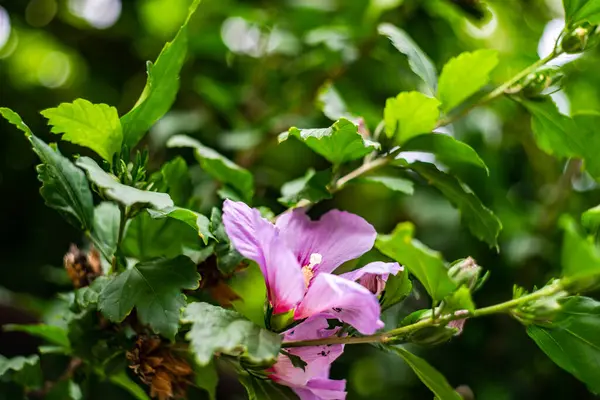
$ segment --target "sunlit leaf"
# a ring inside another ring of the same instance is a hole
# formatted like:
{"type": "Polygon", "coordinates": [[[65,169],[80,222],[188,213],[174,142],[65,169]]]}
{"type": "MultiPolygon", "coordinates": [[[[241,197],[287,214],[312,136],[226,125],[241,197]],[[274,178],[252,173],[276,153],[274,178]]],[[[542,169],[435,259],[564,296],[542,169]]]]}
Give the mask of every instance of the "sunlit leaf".
{"type": "Polygon", "coordinates": [[[498,63],[498,56],[495,50],[484,49],[471,52],[465,52],[447,62],[443,68],[440,76],[438,88],[438,96],[442,103],[442,110],[448,111],[454,108],[485,86],[488,82],[490,78],[490,72],[495,68],[498,63]]]}
{"type": "Polygon", "coordinates": [[[333,121],[336,121],[341,118],[345,118],[351,120],[353,120],[357,118],[348,111],[345,103],[338,92],[334,87],[331,82],[326,82],[319,90],[317,97],[317,105],[326,117],[333,121]]]}
{"type": "Polygon", "coordinates": [[[99,247],[100,252],[109,260],[114,254],[117,248],[118,235],[121,218],[121,213],[118,206],[114,203],[110,202],[102,202],[95,208],[94,215],[94,224],[92,232],[92,235],[94,239],[94,244],[99,247]]]}
{"type": "Polygon", "coordinates": [[[402,146],[402,151],[415,151],[426,152],[434,154],[439,161],[451,167],[462,164],[473,165],[483,169],[489,174],[487,166],[474,149],[465,143],[455,139],[451,136],[443,134],[426,134],[413,137],[402,146]]]}
{"type": "Polygon", "coordinates": [[[418,92],[403,92],[394,98],[387,99],[384,111],[385,130],[388,137],[395,137],[395,141],[400,144],[404,143],[411,138],[420,134],[431,132],[435,127],[440,113],[439,108],[440,103],[437,99],[426,96],[418,92]]]}
{"type": "Polygon", "coordinates": [[[175,100],[179,87],[179,74],[186,58],[188,41],[187,30],[187,25],[189,21],[199,4],[201,0],[194,0],[190,6],[187,18],[175,37],[171,42],[166,43],[156,61],[147,63],[147,81],[143,91],[135,106],[120,119],[123,126],[123,143],[131,148],[137,144],[153,124],[166,114],[175,100]]]}
{"type": "Polygon", "coordinates": [[[210,400],[216,400],[216,391],[219,379],[217,370],[216,369],[215,363],[211,361],[211,362],[204,366],[194,365],[194,371],[195,377],[194,382],[198,387],[205,390],[208,394],[210,400]]]}
{"type": "Polygon", "coordinates": [[[57,326],[42,324],[20,325],[12,325],[6,325],[2,328],[7,331],[14,331],[25,332],[33,336],[41,338],[50,343],[66,349],[70,349],[70,342],[65,328],[57,326]]]}
{"type": "Polygon", "coordinates": [[[77,166],[85,170],[89,178],[101,191],[106,197],[119,203],[126,207],[138,206],[139,207],[151,207],[157,209],[162,209],[174,206],[173,202],[168,194],[142,190],[129,186],[120,183],[116,177],[106,172],[92,159],[88,157],[81,157],[76,162],[77,166]]]}
{"type": "Polygon", "coordinates": [[[588,22],[591,24],[600,24],[600,0],[563,0],[563,3],[565,11],[565,17],[566,25],[571,26],[584,22],[588,22]]]}
{"type": "Polygon", "coordinates": [[[123,138],[121,125],[116,108],[103,104],[94,104],[84,99],[78,99],[71,103],[62,103],[57,107],[44,110],[40,113],[48,119],[48,124],[52,126],[51,133],[63,133],[62,140],[71,142],[92,149],[104,159],[111,163],[114,154],[120,151],[123,138]]]}
{"type": "Polygon", "coordinates": [[[406,32],[388,23],[379,24],[378,31],[379,33],[388,37],[396,48],[408,57],[409,65],[412,71],[424,80],[430,90],[430,94],[435,94],[437,85],[437,72],[435,67],[430,59],[410,37],[406,32]]]}
{"type": "Polygon", "coordinates": [[[98,307],[105,317],[114,322],[121,322],[135,307],[137,311],[137,316],[142,324],[148,325],[155,333],[173,339],[178,329],[180,311],[186,304],[182,289],[192,290],[197,288],[200,277],[196,270],[196,265],[188,258],[183,255],[172,259],[160,259],[139,263],[118,275],[106,285],[100,294],[98,307]]]}
{"type": "Polygon", "coordinates": [[[391,190],[403,193],[411,196],[414,192],[414,184],[411,180],[397,176],[373,174],[374,175],[369,175],[352,180],[352,182],[357,183],[375,183],[380,184],[386,187],[391,190]]]}
{"type": "Polygon", "coordinates": [[[130,378],[125,371],[121,372],[122,373],[112,375],[108,378],[110,382],[122,388],[131,394],[135,399],[140,400],[150,400],[150,398],[141,387],[130,378]]]}
{"type": "Polygon", "coordinates": [[[0,355],[0,378],[8,375],[11,380],[27,388],[36,388],[41,386],[43,378],[40,363],[39,355],[33,355],[28,357],[18,356],[10,359],[0,355]]]}
{"type": "Polygon", "coordinates": [[[527,327],[527,333],[547,356],[559,366],[587,384],[589,390],[600,395],[600,383],[598,367],[600,363],[600,303],[590,297],[570,297],[564,304],[562,309],[552,322],[545,325],[531,325],[527,327]]]}
{"type": "Polygon", "coordinates": [[[160,210],[155,210],[149,209],[147,210],[151,217],[159,219],[162,218],[172,218],[183,222],[195,230],[204,243],[207,244],[209,238],[214,238],[214,237],[209,228],[210,222],[208,218],[203,215],[188,209],[177,207],[170,207],[160,210]]]}
{"type": "Polygon", "coordinates": [[[382,311],[398,303],[406,298],[412,292],[412,283],[406,270],[403,270],[394,275],[389,276],[385,286],[385,290],[380,300],[382,311]]]}
{"type": "Polygon", "coordinates": [[[600,250],[596,244],[593,237],[585,237],[571,216],[564,215],[561,219],[561,225],[564,231],[564,236],[562,250],[562,265],[563,275],[570,278],[579,278],[600,273],[600,250]]]}
{"type": "Polygon", "coordinates": [[[212,360],[213,354],[218,353],[243,357],[253,363],[259,363],[267,365],[275,361],[280,349],[281,339],[280,335],[262,328],[247,320],[235,311],[228,310],[205,303],[190,303],[185,310],[181,322],[192,324],[190,331],[185,336],[190,342],[191,350],[200,365],[206,365],[212,360]]]}
{"type": "Polygon", "coordinates": [[[281,188],[281,197],[277,200],[288,207],[295,206],[300,200],[307,200],[312,203],[316,203],[322,200],[331,198],[332,196],[327,187],[331,182],[332,174],[330,170],[321,171],[317,172],[313,169],[309,169],[304,176],[286,183],[281,188]]]}
{"type": "Polygon", "coordinates": [[[306,129],[290,128],[289,132],[282,133],[279,137],[279,142],[287,140],[290,136],[294,136],[303,142],[314,151],[322,156],[332,163],[338,165],[350,161],[361,158],[379,148],[379,144],[365,139],[359,134],[357,125],[350,121],[342,118],[333,124],[331,127],[322,129],[306,129]]]}
{"type": "Polygon", "coordinates": [[[188,147],[194,149],[194,153],[202,168],[204,170],[214,178],[219,181],[229,185],[237,190],[238,194],[248,202],[252,199],[254,192],[254,179],[251,173],[215,151],[203,145],[197,140],[187,136],[178,135],[171,138],[166,145],[169,147],[188,147]]]}
{"type": "Polygon", "coordinates": [[[388,348],[403,358],[405,362],[409,365],[422,382],[432,391],[439,400],[461,400],[462,398],[450,385],[444,376],[426,361],[401,347],[389,346],[388,348]]]}
{"type": "Polygon", "coordinates": [[[494,247],[498,246],[497,239],[502,227],[500,220],[494,214],[491,210],[484,206],[476,195],[455,177],[439,170],[433,164],[421,162],[410,163],[411,168],[428,181],[428,183],[437,188],[461,213],[462,220],[467,226],[473,235],[494,247]]]}
{"type": "Polygon", "coordinates": [[[399,224],[390,235],[378,235],[375,246],[379,251],[401,264],[420,281],[433,299],[440,301],[446,296],[450,294],[456,287],[454,283],[448,276],[448,271],[441,256],[438,252],[432,250],[419,241],[414,238],[414,226],[409,222],[399,224]]]}

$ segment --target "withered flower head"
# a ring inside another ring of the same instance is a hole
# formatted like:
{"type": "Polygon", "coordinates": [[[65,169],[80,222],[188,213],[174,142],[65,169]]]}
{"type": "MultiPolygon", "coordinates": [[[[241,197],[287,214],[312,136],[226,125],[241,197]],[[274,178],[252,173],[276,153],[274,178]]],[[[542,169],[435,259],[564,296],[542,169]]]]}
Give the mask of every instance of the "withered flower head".
{"type": "Polygon", "coordinates": [[[190,384],[193,373],[192,369],[185,359],[177,355],[173,346],[162,342],[160,338],[147,336],[139,336],[133,349],[127,352],[126,357],[129,362],[129,366],[140,379],[144,383],[150,387],[150,391],[151,397],[161,400],[166,400],[176,398],[184,398],[188,384],[190,384]]]}
{"type": "Polygon", "coordinates": [[[101,266],[100,255],[96,249],[92,247],[88,253],[81,251],[76,245],[72,244],[69,250],[65,255],[63,260],[65,269],[75,288],[79,288],[87,286],[96,278],[102,275],[103,271],[101,266]]]}

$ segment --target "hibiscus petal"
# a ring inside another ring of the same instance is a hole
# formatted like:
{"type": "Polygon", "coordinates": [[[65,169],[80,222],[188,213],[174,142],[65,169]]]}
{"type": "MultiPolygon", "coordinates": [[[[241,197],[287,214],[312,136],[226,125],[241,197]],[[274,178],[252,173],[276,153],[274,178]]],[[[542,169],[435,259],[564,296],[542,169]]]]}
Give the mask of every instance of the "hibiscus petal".
{"type": "Polygon", "coordinates": [[[378,300],[369,290],[357,283],[335,275],[325,273],[321,273],[314,278],[304,298],[295,310],[294,319],[300,319],[323,313],[334,318],[338,319],[351,325],[363,334],[372,334],[383,326],[383,322],[379,319],[381,311],[378,300]]]}
{"type": "Polygon", "coordinates": [[[235,248],[245,257],[257,262],[265,279],[269,301],[274,308],[273,313],[285,313],[295,307],[302,298],[305,292],[304,280],[301,269],[293,253],[279,235],[274,225],[261,217],[259,212],[243,203],[226,200],[224,204],[223,220],[226,232],[235,248]]]}
{"type": "Polygon", "coordinates": [[[311,221],[303,209],[295,209],[278,218],[276,225],[298,258],[301,266],[310,265],[310,255],[316,253],[322,255],[322,262],[316,266],[315,272],[331,272],[344,262],[357,258],[372,248],[376,237],[376,231],[369,223],[360,216],[339,210],[332,210],[325,214],[317,221],[311,221]]]}
{"type": "Polygon", "coordinates": [[[301,400],[346,400],[346,395],[345,388],[346,384],[346,380],[317,379],[313,379],[307,383],[306,387],[300,388],[294,388],[294,390],[301,400]]]}
{"type": "Polygon", "coordinates": [[[379,295],[384,289],[388,278],[390,274],[395,275],[404,269],[397,263],[371,262],[363,267],[347,273],[342,274],[339,276],[352,281],[359,281],[360,284],[376,295],[379,295]]]}

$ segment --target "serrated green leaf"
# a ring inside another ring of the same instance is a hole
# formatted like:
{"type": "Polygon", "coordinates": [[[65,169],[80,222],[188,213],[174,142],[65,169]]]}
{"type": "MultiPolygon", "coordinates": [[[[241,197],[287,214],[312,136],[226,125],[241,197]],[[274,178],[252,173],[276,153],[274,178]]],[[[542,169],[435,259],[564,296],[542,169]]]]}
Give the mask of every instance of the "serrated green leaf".
{"type": "Polygon", "coordinates": [[[568,26],[573,26],[585,22],[595,25],[600,23],[600,0],[563,0],[563,4],[565,12],[565,24],[568,26]]]}
{"type": "Polygon", "coordinates": [[[560,224],[564,231],[564,236],[562,248],[562,255],[561,259],[563,276],[571,278],[579,278],[600,273],[600,250],[595,243],[593,237],[586,237],[581,233],[579,228],[571,216],[564,215],[561,219],[560,224]]]}
{"type": "Polygon", "coordinates": [[[462,400],[461,396],[452,388],[446,379],[441,373],[431,366],[428,362],[421,358],[400,347],[390,346],[389,349],[399,355],[412,369],[419,378],[436,396],[440,400],[462,400]]]}
{"type": "Polygon", "coordinates": [[[531,325],[527,327],[527,333],[547,356],[559,366],[567,371],[586,384],[589,390],[600,395],[600,383],[598,367],[600,363],[600,303],[591,298],[574,296],[562,304],[563,308],[549,325],[531,325]]]}
{"type": "Polygon", "coordinates": [[[395,137],[395,141],[399,144],[403,143],[417,135],[431,132],[435,127],[440,113],[439,108],[440,103],[437,99],[426,96],[418,92],[413,91],[411,92],[402,92],[395,97],[387,99],[384,111],[385,130],[388,137],[395,137]]]}
{"type": "Polygon", "coordinates": [[[40,190],[41,195],[45,199],[46,205],[56,210],[70,223],[77,228],[90,231],[93,225],[93,197],[84,173],[79,169],[68,159],[62,156],[58,150],[54,150],[44,142],[32,134],[28,127],[24,124],[19,115],[7,108],[0,108],[0,114],[24,133],[31,143],[34,150],[42,162],[37,168],[38,178],[43,184],[40,190]]]}
{"type": "Polygon", "coordinates": [[[351,114],[347,109],[347,107],[344,101],[331,82],[326,82],[319,90],[317,97],[317,105],[326,117],[333,121],[336,121],[341,118],[352,120],[356,119],[357,117],[351,114]]]}
{"type": "Polygon", "coordinates": [[[208,394],[210,400],[216,400],[216,391],[219,379],[215,364],[212,360],[211,362],[204,366],[194,365],[194,373],[195,377],[194,381],[197,387],[205,390],[208,394]]]}
{"type": "Polygon", "coordinates": [[[97,186],[106,197],[117,202],[126,207],[138,206],[139,207],[151,207],[157,209],[162,209],[174,206],[173,202],[168,194],[142,190],[129,186],[120,183],[116,177],[106,172],[92,159],[88,157],[81,157],[76,162],[77,166],[85,170],[89,179],[97,186]]]}
{"type": "Polygon", "coordinates": [[[303,177],[287,182],[281,188],[281,196],[277,201],[288,207],[292,207],[302,200],[307,200],[312,203],[316,203],[322,200],[331,198],[332,196],[327,187],[331,182],[332,175],[331,170],[326,170],[317,172],[313,169],[309,169],[303,177]]]}
{"type": "Polygon", "coordinates": [[[182,318],[182,322],[192,324],[190,331],[185,336],[190,342],[191,351],[200,365],[207,365],[212,359],[214,353],[220,353],[242,357],[253,363],[261,364],[272,364],[278,356],[282,339],[280,335],[262,328],[247,320],[235,311],[228,310],[205,303],[191,303],[187,307],[182,318]]]}
{"type": "Polygon", "coordinates": [[[111,278],[104,276],[100,276],[93,281],[90,286],[83,287],[75,291],[75,301],[79,307],[84,310],[88,309],[89,307],[98,303],[99,294],[103,289],[110,281],[111,278]]]}
{"type": "Polygon", "coordinates": [[[445,173],[439,170],[433,164],[421,162],[415,162],[408,166],[428,181],[428,183],[435,187],[456,207],[460,210],[462,219],[474,236],[486,242],[492,247],[498,247],[497,239],[502,227],[500,220],[495,216],[491,210],[484,206],[476,195],[454,176],[445,173]]]}
{"type": "Polygon", "coordinates": [[[194,0],[190,6],[187,17],[182,26],[173,40],[165,44],[155,63],[147,62],[147,72],[148,78],[143,91],[135,106],[120,119],[123,126],[123,143],[131,148],[136,145],[150,128],[155,123],[168,112],[175,100],[179,87],[179,74],[186,58],[188,37],[187,32],[187,24],[199,5],[200,0],[194,0]]]}
{"type": "Polygon", "coordinates": [[[322,156],[335,165],[361,158],[380,147],[378,143],[364,139],[358,132],[358,126],[346,119],[342,118],[333,124],[331,127],[322,129],[300,129],[293,127],[287,132],[280,134],[278,139],[280,143],[286,140],[291,136],[298,138],[314,151],[322,156]]]}
{"type": "Polygon", "coordinates": [[[155,210],[149,209],[147,210],[150,216],[155,219],[170,218],[183,222],[194,230],[202,240],[204,244],[208,244],[208,238],[215,238],[209,228],[210,224],[209,219],[205,216],[188,209],[177,207],[170,207],[160,210],[155,210]]]}
{"type": "Polygon", "coordinates": [[[31,389],[41,387],[43,378],[40,364],[40,360],[38,355],[34,355],[27,357],[19,356],[8,359],[1,355],[0,356],[0,378],[10,373],[11,380],[27,388],[31,389]]]}
{"type": "Polygon", "coordinates": [[[116,108],[103,104],[94,104],[84,99],[78,99],[71,103],[62,103],[57,107],[44,110],[40,113],[48,119],[48,124],[52,126],[51,133],[63,134],[62,139],[91,149],[111,164],[114,154],[120,151],[123,139],[122,129],[116,108]]]}
{"type": "Polygon", "coordinates": [[[483,49],[472,52],[465,52],[449,60],[443,68],[440,76],[438,88],[438,96],[442,103],[442,110],[448,111],[454,108],[478,91],[489,82],[491,71],[495,68],[498,63],[498,55],[496,50],[483,49]]]}
{"type": "Polygon", "coordinates": [[[407,271],[403,270],[394,275],[390,275],[387,280],[383,294],[380,301],[382,309],[382,311],[404,300],[412,291],[412,284],[407,271]]]}
{"type": "Polygon", "coordinates": [[[435,67],[429,58],[412,39],[406,32],[388,23],[383,23],[378,26],[378,33],[389,38],[396,49],[408,57],[409,65],[413,72],[423,79],[430,91],[430,94],[435,94],[437,85],[437,72],[435,67]]]}
{"type": "Polygon", "coordinates": [[[431,250],[419,241],[413,238],[414,234],[414,225],[408,221],[397,225],[393,232],[389,235],[378,235],[375,246],[380,252],[398,262],[402,265],[421,282],[427,291],[434,300],[438,301],[442,300],[456,289],[456,285],[448,276],[448,271],[441,256],[438,252],[431,250]]]}
{"type": "Polygon", "coordinates": [[[145,392],[139,385],[129,378],[125,371],[109,376],[109,381],[114,384],[124,389],[128,392],[135,398],[138,400],[150,400],[150,398],[145,392]]]}
{"type": "Polygon", "coordinates": [[[391,190],[404,193],[411,196],[414,192],[414,185],[413,181],[398,176],[378,175],[369,175],[352,180],[352,182],[357,183],[376,183],[381,184],[391,190]]]}
{"type": "Polygon", "coordinates": [[[115,203],[109,202],[102,202],[95,208],[94,215],[94,224],[92,232],[92,236],[94,239],[94,243],[99,249],[106,259],[110,261],[112,257],[115,253],[117,248],[118,234],[120,225],[121,215],[119,208],[115,203]]]}
{"type": "Polygon", "coordinates": [[[188,258],[182,255],[172,259],[159,259],[139,263],[120,274],[106,285],[100,294],[98,308],[110,321],[121,322],[135,307],[137,311],[137,316],[142,324],[148,325],[155,333],[173,339],[178,330],[180,311],[186,304],[182,289],[193,290],[197,288],[200,277],[196,270],[196,265],[188,258]]]}
{"type": "Polygon", "coordinates": [[[8,108],[4,107],[0,107],[0,114],[10,123],[16,127],[20,130],[25,133],[26,137],[32,136],[33,134],[29,127],[24,123],[19,115],[15,112],[8,108]]]}
{"type": "Polygon", "coordinates": [[[23,325],[11,324],[3,327],[4,330],[9,331],[15,331],[24,332],[36,337],[41,338],[50,343],[66,349],[70,349],[70,342],[65,328],[57,326],[42,324],[23,325]]]}
{"type": "Polygon", "coordinates": [[[489,171],[486,165],[474,149],[465,143],[455,139],[449,135],[441,134],[425,134],[413,137],[402,146],[402,151],[420,151],[435,154],[438,160],[450,167],[461,164],[467,164],[476,166],[485,170],[489,176],[489,171]]]}
{"type": "Polygon", "coordinates": [[[210,148],[204,146],[197,140],[187,136],[181,135],[176,135],[167,141],[167,147],[188,147],[194,149],[194,153],[203,170],[204,170],[214,178],[219,181],[229,185],[237,190],[239,195],[248,202],[251,200],[254,194],[254,179],[251,173],[210,148]]]}
{"type": "Polygon", "coordinates": [[[272,380],[260,379],[246,373],[238,375],[240,382],[245,388],[247,392],[249,400],[299,400],[298,396],[288,387],[276,384],[272,380]]]}

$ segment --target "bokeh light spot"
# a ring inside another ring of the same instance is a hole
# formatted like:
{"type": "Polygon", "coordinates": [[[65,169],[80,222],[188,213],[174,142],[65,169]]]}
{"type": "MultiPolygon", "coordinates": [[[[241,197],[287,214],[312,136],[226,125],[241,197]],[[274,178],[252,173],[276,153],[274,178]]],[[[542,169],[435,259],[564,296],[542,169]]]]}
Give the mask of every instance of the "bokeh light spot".
{"type": "Polygon", "coordinates": [[[7,12],[4,8],[0,6],[0,50],[5,46],[9,39],[11,31],[11,27],[10,20],[9,16],[7,12]]]}
{"type": "Polygon", "coordinates": [[[121,0],[69,0],[69,9],[71,13],[83,19],[93,27],[99,29],[105,29],[114,25],[120,16],[122,7],[121,0]]]}
{"type": "Polygon", "coordinates": [[[71,65],[68,57],[63,53],[58,51],[54,51],[47,54],[43,59],[38,70],[38,79],[42,85],[51,88],[56,88],[65,84],[71,73],[71,65]]]}

